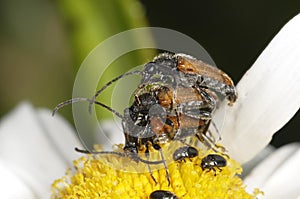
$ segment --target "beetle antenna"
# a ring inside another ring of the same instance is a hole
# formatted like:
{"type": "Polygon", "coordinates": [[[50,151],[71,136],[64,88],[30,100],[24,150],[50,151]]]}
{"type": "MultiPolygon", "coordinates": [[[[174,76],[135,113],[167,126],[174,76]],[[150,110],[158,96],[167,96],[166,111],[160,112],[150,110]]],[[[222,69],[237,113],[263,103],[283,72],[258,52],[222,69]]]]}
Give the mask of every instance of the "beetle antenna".
{"type": "Polygon", "coordinates": [[[99,96],[100,95],[103,90],[104,90],[113,83],[126,76],[133,75],[135,74],[138,75],[142,73],[141,71],[130,71],[132,72],[128,72],[121,75],[117,77],[106,83],[103,87],[99,89],[91,99],[91,102],[90,100],[88,111],[89,109],[89,113],[91,113],[92,109],[92,105],[96,99],[98,95],[99,96]]]}
{"type": "Polygon", "coordinates": [[[127,156],[125,154],[125,153],[118,152],[112,151],[91,151],[83,149],[78,149],[80,148],[75,147],[75,151],[80,153],[89,154],[112,154],[117,155],[123,157],[127,156]]]}
{"type": "Polygon", "coordinates": [[[52,116],[54,116],[58,110],[65,106],[70,104],[75,103],[82,101],[86,101],[92,103],[92,104],[96,104],[104,108],[105,108],[114,114],[121,119],[123,119],[123,117],[120,113],[108,106],[100,102],[94,100],[94,101],[88,98],[72,98],[72,99],[64,101],[59,104],[53,109],[52,116]]]}
{"type": "MultiPolygon", "coordinates": [[[[125,153],[118,152],[114,151],[92,151],[76,148],[78,147],[75,147],[75,151],[80,152],[78,153],[91,154],[95,155],[100,154],[110,154],[117,155],[122,157],[126,157],[129,156],[125,153]]],[[[165,160],[157,161],[150,161],[142,159],[139,157],[133,157],[140,161],[146,164],[150,164],[154,165],[155,164],[159,164],[164,163],[165,160]]]]}

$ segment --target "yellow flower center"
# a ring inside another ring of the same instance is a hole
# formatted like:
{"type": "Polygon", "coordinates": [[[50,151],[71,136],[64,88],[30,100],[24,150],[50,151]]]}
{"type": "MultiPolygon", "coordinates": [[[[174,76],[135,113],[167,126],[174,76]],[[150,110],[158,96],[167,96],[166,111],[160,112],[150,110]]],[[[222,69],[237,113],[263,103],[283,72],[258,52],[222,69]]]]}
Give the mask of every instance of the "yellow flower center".
{"type": "Polygon", "coordinates": [[[166,170],[160,165],[150,165],[152,172],[157,184],[152,179],[148,170],[147,164],[140,162],[137,163],[126,157],[122,157],[115,155],[92,155],[86,156],[74,161],[74,171],[68,170],[67,175],[55,181],[52,186],[52,198],[107,198],[123,198],[148,198],[151,193],[156,190],[165,190],[173,192],[180,198],[189,199],[207,199],[209,198],[214,199],[218,198],[223,199],[229,198],[246,199],[255,198],[259,194],[263,193],[257,189],[250,194],[246,192],[242,179],[237,175],[242,173],[242,167],[233,160],[223,156],[227,161],[227,165],[218,169],[213,170],[201,169],[201,163],[202,159],[213,151],[200,152],[199,156],[192,158],[187,158],[183,161],[167,161],[168,169],[170,177],[170,185],[168,185],[168,181],[166,177],[166,170]]]}

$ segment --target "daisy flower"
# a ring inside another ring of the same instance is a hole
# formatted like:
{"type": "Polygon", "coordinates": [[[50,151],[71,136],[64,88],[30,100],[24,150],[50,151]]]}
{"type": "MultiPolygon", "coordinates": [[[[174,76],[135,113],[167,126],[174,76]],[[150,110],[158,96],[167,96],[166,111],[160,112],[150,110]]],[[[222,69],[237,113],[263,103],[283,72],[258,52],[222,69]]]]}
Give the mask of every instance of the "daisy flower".
{"type": "MultiPolygon", "coordinates": [[[[99,192],[104,197],[110,189],[115,198],[124,197],[139,198],[157,189],[163,189],[172,191],[182,198],[211,197],[213,193],[218,198],[246,198],[261,197],[260,190],[264,192],[264,198],[300,198],[300,180],[299,176],[300,158],[300,148],[298,143],[289,144],[276,150],[270,150],[267,146],[274,134],[291,119],[298,110],[300,105],[300,57],[300,14],[288,22],[265,49],[254,64],[246,73],[237,85],[239,97],[235,105],[229,108],[222,106],[217,115],[226,109],[226,116],[222,131],[222,139],[221,143],[228,151],[232,159],[227,159],[228,164],[221,172],[215,171],[203,172],[199,165],[206,154],[202,154],[190,161],[168,164],[172,185],[168,186],[165,180],[164,170],[157,170],[153,172],[154,177],[159,180],[158,187],[154,184],[149,185],[149,174],[123,173],[107,166],[107,162],[117,162],[123,158],[111,156],[100,158],[84,157],[73,151],[74,146],[82,146],[74,135],[74,131],[63,118],[57,116],[51,118],[51,111],[46,109],[36,109],[28,103],[23,103],[0,121],[0,174],[1,197],[6,198],[49,198],[51,194],[50,187],[54,180],[61,178],[53,183],[54,191],[53,198],[68,198],[67,194],[73,194],[69,198],[77,198],[84,197],[97,198],[99,192]],[[241,172],[240,164],[247,163],[255,166],[243,181],[235,175],[241,172]],[[68,171],[71,177],[59,178],[64,175],[66,168],[75,168],[75,171],[68,171]],[[71,160],[76,160],[73,165],[71,160]]],[[[133,163],[127,167],[134,167],[133,163]]]]}

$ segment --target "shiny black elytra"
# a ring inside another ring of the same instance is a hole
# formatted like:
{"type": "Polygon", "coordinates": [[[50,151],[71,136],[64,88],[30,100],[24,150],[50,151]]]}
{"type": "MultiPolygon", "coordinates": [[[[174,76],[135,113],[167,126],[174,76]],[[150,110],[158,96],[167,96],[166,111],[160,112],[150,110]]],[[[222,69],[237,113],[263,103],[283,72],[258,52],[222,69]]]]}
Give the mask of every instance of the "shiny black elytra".
{"type": "Polygon", "coordinates": [[[225,158],[217,154],[210,154],[208,155],[202,159],[201,166],[202,170],[209,170],[207,171],[213,170],[215,173],[216,171],[215,167],[216,168],[220,171],[222,171],[223,170],[219,167],[225,167],[227,164],[227,162],[225,158]]]}
{"type": "Polygon", "coordinates": [[[173,193],[169,191],[163,190],[157,190],[153,192],[152,192],[149,197],[151,199],[178,199],[178,197],[173,193]]]}
{"type": "Polygon", "coordinates": [[[176,161],[181,161],[185,159],[186,158],[192,158],[198,156],[198,150],[195,148],[191,146],[185,146],[178,148],[173,154],[173,160],[176,161]]]}

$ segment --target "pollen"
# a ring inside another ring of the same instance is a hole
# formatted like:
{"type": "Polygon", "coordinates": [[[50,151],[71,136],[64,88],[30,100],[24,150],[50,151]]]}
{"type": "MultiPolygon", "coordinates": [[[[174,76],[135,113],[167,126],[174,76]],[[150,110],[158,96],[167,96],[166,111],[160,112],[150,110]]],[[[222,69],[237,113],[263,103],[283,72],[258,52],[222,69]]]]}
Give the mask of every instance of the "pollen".
{"type": "MultiPolygon", "coordinates": [[[[173,192],[178,198],[189,199],[205,199],[210,198],[235,199],[250,199],[254,198],[263,193],[257,189],[253,190],[253,193],[247,193],[242,180],[239,176],[242,171],[241,165],[234,160],[224,156],[227,162],[227,165],[218,169],[204,170],[201,167],[202,158],[214,152],[210,151],[203,151],[199,156],[192,158],[187,158],[182,161],[173,161],[168,158],[166,158],[167,169],[169,173],[170,185],[168,182],[165,169],[162,164],[152,165],[149,166],[156,183],[152,178],[147,164],[140,162],[136,162],[127,157],[123,157],[111,154],[107,155],[88,155],[74,161],[74,168],[67,170],[66,175],[61,178],[54,181],[52,185],[52,199],[96,198],[114,199],[123,198],[148,198],[151,193],[156,190],[164,190],[173,192]]],[[[157,154],[151,155],[156,158],[157,154]]],[[[166,157],[173,157],[167,154],[166,157]]]]}

